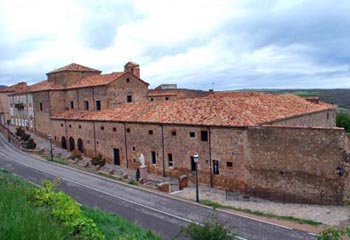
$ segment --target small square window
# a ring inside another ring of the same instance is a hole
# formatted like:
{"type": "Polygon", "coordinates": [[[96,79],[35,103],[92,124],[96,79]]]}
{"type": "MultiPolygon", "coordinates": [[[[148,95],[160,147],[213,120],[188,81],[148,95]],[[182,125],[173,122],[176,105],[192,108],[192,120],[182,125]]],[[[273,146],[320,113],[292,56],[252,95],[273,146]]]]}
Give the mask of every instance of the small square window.
{"type": "Polygon", "coordinates": [[[208,131],[201,131],[201,141],[206,141],[207,143],[208,139],[208,131]]]}
{"type": "Polygon", "coordinates": [[[135,146],[133,146],[132,149],[134,152],[136,150],[135,146]]]}
{"type": "Polygon", "coordinates": [[[64,126],[62,122],[61,125],[62,128],[64,126]]]}
{"type": "Polygon", "coordinates": [[[104,130],[104,126],[102,126],[99,128],[103,131],[104,130]]]}
{"type": "Polygon", "coordinates": [[[151,97],[150,101],[154,101],[153,97],[152,99],[151,97]]]}
{"type": "Polygon", "coordinates": [[[72,127],[70,123],[69,126],[70,129],[72,127]]]}
{"type": "Polygon", "coordinates": [[[126,131],[127,132],[129,133],[130,132],[130,128],[127,128],[126,131]]]}
{"type": "Polygon", "coordinates": [[[113,127],[113,132],[116,132],[116,127],[113,127]]]}
{"type": "Polygon", "coordinates": [[[130,82],[130,79],[128,78],[126,78],[126,82],[130,82]]]}
{"type": "Polygon", "coordinates": [[[96,141],[97,146],[99,143],[99,141],[96,141]]]}
{"type": "Polygon", "coordinates": [[[232,168],[233,167],[233,163],[231,162],[226,162],[227,166],[227,167],[232,168]]]}
{"type": "Polygon", "coordinates": [[[165,97],[165,100],[169,100],[169,97],[165,97]]]}
{"type": "Polygon", "coordinates": [[[177,134],[175,130],[171,132],[172,136],[176,136],[176,134],[177,134]]]}
{"type": "Polygon", "coordinates": [[[81,125],[77,126],[80,128],[78,129],[81,129],[81,125]]]}
{"type": "Polygon", "coordinates": [[[149,130],[148,133],[151,135],[153,135],[153,130],[149,130]]]}
{"type": "Polygon", "coordinates": [[[192,138],[195,138],[195,132],[189,132],[189,136],[192,138]]]}

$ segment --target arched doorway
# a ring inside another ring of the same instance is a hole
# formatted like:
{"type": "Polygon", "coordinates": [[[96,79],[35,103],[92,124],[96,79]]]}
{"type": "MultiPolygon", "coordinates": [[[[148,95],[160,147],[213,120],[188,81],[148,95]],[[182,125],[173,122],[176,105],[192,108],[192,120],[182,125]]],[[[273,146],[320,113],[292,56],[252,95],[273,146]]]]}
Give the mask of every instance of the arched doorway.
{"type": "Polygon", "coordinates": [[[71,136],[69,139],[69,150],[72,151],[75,149],[75,142],[73,138],[71,136]]]}
{"type": "Polygon", "coordinates": [[[63,149],[67,149],[67,144],[66,139],[63,135],[62,137],[61,140],[61,146],[63,149]]]}
{"type": "Polygon", "coordinates": [[[84,152],[83,142],[82,139],[79,138],[77,142],[78,148],[78,149],[81,153],[85,153],[84,152]]]}

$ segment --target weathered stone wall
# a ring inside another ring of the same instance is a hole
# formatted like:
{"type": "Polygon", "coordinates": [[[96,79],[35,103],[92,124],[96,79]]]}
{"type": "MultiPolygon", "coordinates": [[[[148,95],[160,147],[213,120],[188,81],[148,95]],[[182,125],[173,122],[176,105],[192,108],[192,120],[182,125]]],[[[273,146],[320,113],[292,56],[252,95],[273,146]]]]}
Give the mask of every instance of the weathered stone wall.
{"type": "Polygon", "coordinates": [[[245,152],[245,160],[246,166],[245,179],[247,186],[247,190],[256,191],[260,191],[283,192],[301,199],[306,199],[317,202],[322,194],[329,196],[341,196],[344,191],[344,180],[345,176],[340,177],[336,173],[337,167],[343,167],[344,163],[344,151],[348,151],[348,146],[346,146],[345,133],[342,129],[302,128],[280,127],[252,127],[247,130],[247,140],[245,152]]]}
{"type": "Polygon", "coordinates": [[[316,127],[331,128],[336,127],[336,111],[337,110],[333,109],[332,110],[320,111],[322,112],[308,114],[299,116],[296,116],[278,121],[273,122],[271,125],[282,126],[289,126],[310,127],[316,127]]]}
{"type": "Polygon", "coordinates": [[[43,137],[47,137],[47,135],[50,131],[51,130],[50,117],[50,98],[49,93],[50,92],[47,91],[43,92],[39,92],[33,93],[33,101],[35,116],[35,123],[34,121],[36,134],[43,137]],[[40,108],[40,102],[42,106],[42,111],[40,108]]]}

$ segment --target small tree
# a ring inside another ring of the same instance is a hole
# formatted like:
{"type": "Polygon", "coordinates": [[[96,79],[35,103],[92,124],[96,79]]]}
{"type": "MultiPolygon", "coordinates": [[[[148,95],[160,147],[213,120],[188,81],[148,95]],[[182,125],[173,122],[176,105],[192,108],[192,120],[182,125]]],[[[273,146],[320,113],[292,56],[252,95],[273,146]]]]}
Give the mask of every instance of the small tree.
{"type": "Polygon", "coordinates": [[[342,127],[344,128],[346,132],[350,132],[350,116],[349,114],[345,114],[344,113],[340,114],[337,114],[336,119],[336,126],[338,127],[342,127]]]}
{"type": "Polygon", "coordinates": [[[34,140],[32,138],[28,138],[30,139],[24,143],[23,147],[27,149],[34,149],[36,148],[36,144],[34,140]]]}
{"type": "Polygon", "coordinates": [[[16,134],[15,132],[16,136],[21,137],[25,134],[25,130],[21,127],[17,127],[19,128],[16,128],[16,134]]]}
{"type": "Polygon", "coordinates": [[[101,154],[96,155],[98,156],[93,157],[91,161],[92,165],[97,166],[97,165],[101,166],[101,167],[105,165],[106,161],[103,157],[103,155],[101,154]]]}
{"type": "Polygon", "coordinates": [[[81,160],[82,158],[82,153],[77,149],[76,149],[72,151],[71,155],[71,159],[74,160],[76,159],[81,160]]]}

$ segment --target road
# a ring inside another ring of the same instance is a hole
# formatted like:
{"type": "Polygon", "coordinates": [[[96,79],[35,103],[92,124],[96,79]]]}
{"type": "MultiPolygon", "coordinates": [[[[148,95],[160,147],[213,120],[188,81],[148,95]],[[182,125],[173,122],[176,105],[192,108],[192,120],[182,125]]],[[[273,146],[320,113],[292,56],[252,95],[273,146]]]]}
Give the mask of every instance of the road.
{"type": "MultiPolygon", "coordinates": [[[[32,182],[38,184],[44,179],[49,179],[60,178],[62,183],[60,188],[70,195],[79,203],[87,206],[96,207],[122,216],[142,227],[142,228],[149,229],[161,235],[163,239],[172,239],[179,233],[182,226],[186,226],[189,222],[201,223],[213,217],[213,215],[240,236],[238,239],[259,240],[274,240],[315,239],[315,237],[305,232],[278,225],[265,222],[255,219],[229,213],[219,210],[214,211],[213,209],[190,202],[177,199],[173,197],[143,189],[140,187],[130,185],[90,173],[81,171],[46,161],[40,160],[35,156],[23,152],[8,144],[4,138],[0,135],[0,167],[3,168],[32,182]]],[[[178,239],[187,239],[180,235],[178,239]]]]}

